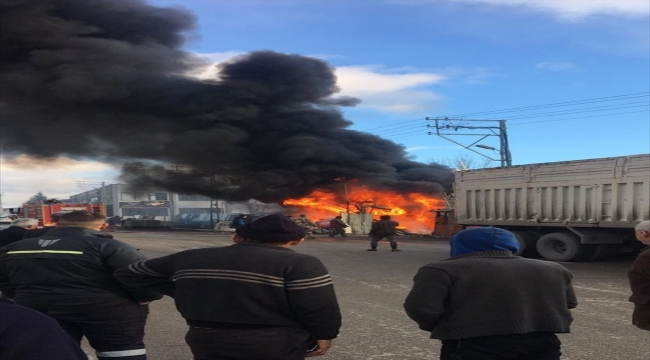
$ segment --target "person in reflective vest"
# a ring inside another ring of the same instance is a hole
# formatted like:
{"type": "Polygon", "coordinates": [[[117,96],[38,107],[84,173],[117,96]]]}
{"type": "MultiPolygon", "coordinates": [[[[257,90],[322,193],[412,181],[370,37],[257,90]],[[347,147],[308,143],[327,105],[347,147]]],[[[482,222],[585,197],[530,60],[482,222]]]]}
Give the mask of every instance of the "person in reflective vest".
{"type": "Polygon", "coordinates": [[[105,217],[101,214],[82,211],[74,211],[60,216],[57,228],[51,229],[46,235],[13,243],[0,249],[0,290],[4,296],[12,298],[17,304],[37,310],[56,319],[66,332],[79,344],[83,336],[94,349],[99,360],[146,360],[146,353],[143,340],[145,323],[148,315],[148,303],[162,297],[157,293],[129,288],[120,283],[113,275],[116,270],[145,258],[133,247],[98,231],[105,224],[105,217]]]}

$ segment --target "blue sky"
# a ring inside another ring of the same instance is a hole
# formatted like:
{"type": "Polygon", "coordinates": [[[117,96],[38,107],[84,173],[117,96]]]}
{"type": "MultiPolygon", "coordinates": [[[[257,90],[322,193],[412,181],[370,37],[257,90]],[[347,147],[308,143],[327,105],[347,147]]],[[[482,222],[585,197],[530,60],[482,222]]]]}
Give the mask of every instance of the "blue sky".
{"type": "MultiPolygon", "coordinates": [[[[239,53],[264,49],[323,58],[336,68],[343,94],[362,98],[362,103],[355,108],[344,110],[354,129],[372,132],[407,146],[420,162],[449,157],[463,150],[443,139],[427,135],[426,120],[410,121],[427,117],[448,116],[592,99],[601,101],[510,113],[479,114],[469,119],[507,119],[513,161],[517,164],[648,153],[650,133],[648,106],[650,83],[650,30],[647,1],[555,1],[551,0],[401,1],[300,1],[296,0],[222,1],[184,0],[181,5],[198,16],[199,27],[185,47],[191,52],[206,54],[217,60],[239,53]],[[630,94],[637,96],[611,98],[630,94]]],[[[178,6],[179,0],[155,0],[155,5],[178,6]]],[[[497,137],[481,142],[498,148],[497,137]]],[[[466,144],[475,141],[469,137],[456,139],[466,144]]]]}
{"type": "MultiPolygon", "coordinates": [[[[416,160],[426,162],[453,158],[460,155],[482,158],[440,137],[428,135],[426,117],[466,115],[465,119],[505,119],[507,123],[513,165],[648,153],[650,149],[650,33],[649,2],[644,0],[316,0],[155,0],[151,4],[163,6],[180,6],[194,13],[198,23],[197,29],[189,35],[185,49],[215,62],[253,50],[268,50],[317,57],[328,61],[336,70],[342,95],[356,96],[363,101],[357,107],[344,109],[345,117],[354,122],[353,129],[370,132],[404,145],[416,160]]],[[[40,167],[24,169],[3,161],[3,207],[15,206],[39,190],[54,198],[82,191],[75,183],[80,180],[113,182],[116,171],[107,165],[62,159],[57,169],[40,167]],[[48,172],[49,182],[34,173],[48,172]]],[[[465,144],[479,140],[479,135],[452,138],[465,144]]],[[[480,143],[498,148],[497,137],[490,137],[480,143]]],[[[498,153],[477,149],[488,156],[498,158],[498,153]]]]}

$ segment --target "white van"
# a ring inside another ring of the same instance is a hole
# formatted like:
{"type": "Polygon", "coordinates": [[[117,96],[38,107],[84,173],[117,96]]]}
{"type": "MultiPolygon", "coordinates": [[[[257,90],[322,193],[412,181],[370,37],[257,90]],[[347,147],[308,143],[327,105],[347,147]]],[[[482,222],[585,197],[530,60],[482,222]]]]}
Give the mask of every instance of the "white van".
{"type": "Polygon", "coordinates": [[[0,230],[10,227],[13,220],[11,218],[7,217],[0,217],[0,230]]]}

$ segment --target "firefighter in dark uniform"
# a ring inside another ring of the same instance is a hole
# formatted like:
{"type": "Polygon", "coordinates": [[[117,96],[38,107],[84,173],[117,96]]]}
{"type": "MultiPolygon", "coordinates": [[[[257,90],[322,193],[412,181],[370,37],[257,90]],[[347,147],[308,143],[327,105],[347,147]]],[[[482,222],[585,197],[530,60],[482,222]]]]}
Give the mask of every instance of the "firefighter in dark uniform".
{"type": "Polygon", "coordinates": [[[12,298],[16,303],[45,313],[56,319],[71,337],[79,343],[84,335],[95,350],[98,360],[146,360],[146,353],[143,340],[149,302],[163,297],[155,293],[127,288],[114,278],[113,271],[145,258],[138,251],[129,245],[110,238],[98,231],[105,224],[105,217],[100,214],[82,211],[74,211],[60,216],[57,228],[51,230],[44,236],[16,242],[0,249],[0,290],[5,297],[12,298]]]}

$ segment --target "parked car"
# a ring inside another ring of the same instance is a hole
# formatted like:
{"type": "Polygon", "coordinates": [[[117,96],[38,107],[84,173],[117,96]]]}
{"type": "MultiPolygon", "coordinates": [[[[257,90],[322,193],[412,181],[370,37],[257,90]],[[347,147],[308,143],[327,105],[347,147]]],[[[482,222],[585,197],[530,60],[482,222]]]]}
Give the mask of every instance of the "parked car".
{"type": "Polygon", "coordinates": [[[6,229],[6,228],[10,227],[13,220],[11,218],[7,217],[0,217],[0,230],[6,229]]]}

